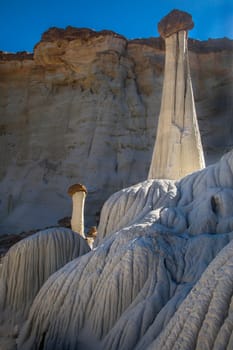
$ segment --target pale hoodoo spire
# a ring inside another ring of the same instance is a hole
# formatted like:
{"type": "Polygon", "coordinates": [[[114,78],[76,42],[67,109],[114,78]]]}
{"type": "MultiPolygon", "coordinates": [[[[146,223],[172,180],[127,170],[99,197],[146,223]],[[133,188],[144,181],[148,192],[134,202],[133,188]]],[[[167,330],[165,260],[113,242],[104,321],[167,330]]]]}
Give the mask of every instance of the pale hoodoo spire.
{"type": "Polygon", "coordinates": [[[174,10],[162,19],[158,26],[159,33],[165,40],[166,53],[164,78],[161,107],[160,112],[156,140],[148,177],[149,179],[162,178],[172,179],[176,180],[205,167],[203,151],[197,119],[193,95],[188,56],[187,41],[187,32],[194,27],[191,15],[185,12],[174,10]]]}
{"type": "Polygon", "coordinates": [[[71,227],[73,231],[78,233],[84,238],[85,238],[84,229],[84,210],[85,200],[87,192],[87,190],[85,186],[80,184],[75,184],[71,186],[70,186],[68,190],[68,194],[72,197],[73,206],[72,211],[71,223],[71,227]]]}

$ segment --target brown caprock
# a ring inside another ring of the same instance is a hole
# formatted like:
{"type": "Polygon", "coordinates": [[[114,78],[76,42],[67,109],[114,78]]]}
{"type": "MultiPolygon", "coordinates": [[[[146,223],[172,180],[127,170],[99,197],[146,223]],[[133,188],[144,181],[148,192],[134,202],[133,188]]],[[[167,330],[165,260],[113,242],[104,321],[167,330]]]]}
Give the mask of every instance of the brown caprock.
{"type": "Polygon", "coordinates": [[[196,171],[205,167],[203,151],[197,119],[193,95],[188,56],[187,41],[188,30],[193,28],[193,23],[192,18],[188,13],[176,10],[174,10],[162,19],[158,26],[159,31],[165,42],[166,49],[165,68],[161,106],[156,139],[148,177],[150,179],[179,179],[190,173],[196,171]]]}

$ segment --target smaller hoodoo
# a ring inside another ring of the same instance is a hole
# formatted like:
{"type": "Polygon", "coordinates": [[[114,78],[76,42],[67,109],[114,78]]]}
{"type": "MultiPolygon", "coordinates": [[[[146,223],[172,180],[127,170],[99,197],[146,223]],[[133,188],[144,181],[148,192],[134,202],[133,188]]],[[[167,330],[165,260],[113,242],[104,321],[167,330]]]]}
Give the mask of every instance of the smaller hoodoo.
{"type": "Polygon", "coordinates": [[[87,238],[85,237],[84,228],[84,210],[85,200],[87,192],[87,190],[85,186],[81,184],[75,184],[71,186],[70,186],[68,190],[68,194],[72,197],[73,206],[72,210],[71,225],[71,229],[75,232],[79,233],[83,238],[87,238]]]}
{"type": "Polygon", "coordinates": [[[173,10],[157,24],[160,35],[164,38],[166,50],[164,78],[161,106],[155,144],[150,168],[148,178],[151,179],[168,179],[177,180],[193,172],[204,168],[205,164],[202,145],[196,114],[190,74],[187,43],[188,30],[194,27],[191,15],[185,12],[177,10],[173,10]]]}

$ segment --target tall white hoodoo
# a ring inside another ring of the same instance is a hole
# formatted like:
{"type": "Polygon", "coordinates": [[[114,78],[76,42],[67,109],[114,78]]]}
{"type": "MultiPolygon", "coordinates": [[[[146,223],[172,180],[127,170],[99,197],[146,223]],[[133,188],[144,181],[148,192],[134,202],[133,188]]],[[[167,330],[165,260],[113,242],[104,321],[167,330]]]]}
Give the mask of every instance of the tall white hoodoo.
{"type": "Polygon", "coordinates": [[[180,11],[174,10],[162,19],[158,26],[158,29],[161,35],[165,40],[166,53],[164,78],[161,107],[160,112],[156,140],[148,177],[150,179],[179,179],[193,172],[205,167],[203,151],[194,102],[188,57],[187,38],[188,29],[192,29],[194,25],[190,14],[180,11]]]}

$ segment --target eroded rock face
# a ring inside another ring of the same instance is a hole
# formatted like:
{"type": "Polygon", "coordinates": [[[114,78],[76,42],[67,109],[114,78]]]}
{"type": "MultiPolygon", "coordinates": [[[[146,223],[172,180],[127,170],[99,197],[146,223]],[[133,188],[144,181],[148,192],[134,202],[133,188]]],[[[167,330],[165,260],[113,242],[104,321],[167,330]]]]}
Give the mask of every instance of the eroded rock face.
{"type": "MultiPolygon", "coordinates": [[[[162,38],[156,38],[128,41],[123,37],[108,31],[97,33],[87,29],[81,30],[69,28],[65,30],[52,29],[43,35],[43,40],[36,45],[34,54],[0,54],[0,164],[0,233],[13,233],[55,225],[59,219],[71,215],[71,203],[66,191],[71,184],[77,182],[85,183],[88,190],[85,215],[87,226],[96,225],[95,218],[102,205],[109,195],[124,187],[134,184],[147,178],[154,144],[161,99],[164,63],[164,44],[162,38]]],[[[233,81],[232,76],[233,48],[232,41],[225,39],[205,42],[190,41],[190,66],[197,112],[204,150],[207,164],[212,163],[232,146],[232,108],[233,81]]]]}
{"type": "Polygon", "coordinates": [[[1,281],[1,287],[4,282],[6,293],[4,297],[1,293],[1,311],[6,305],[11,307],[15,311],[22,308],[24,310],[33,299],[40,288],[49,276],[68,262],[90,251],[86,241],[76,233],[69,229],[65,228],[51,228],[37,233],[20,241],[12,246],[2,260],[1,273],[0,277],[1,281]]]}
{"type": "Polygon", "coordinates": [[[110,197],[101,216],[101,226],[102,234],[95,250],[71,262],[52,276],[43,286],[35,298],[26,323],[21,327],[17,341],[18,349],[37,349],[92,348],[97,345],[99,349],[138,349],[183,349],[216,348],[231,349],[232,345],[231,335],[233,331],[231,319],[232,307],[231,302],[233,287],[232,271],[233,207],[233,150],[218,163],[184,178],[179,182],[164,180],[150,180],[123,190],[110,197]],[[117,208],[121,214],[116,217],[117,208]],[[51,303],[52,295],[56,296],[51,303]]]}
{"type": "Polygon", "coordinates": [[[14,348],[14,340],[17,335],[22,324],[27,317],[28,312],[35,297],[38,292],[47,279],[54,273],[70,261],[89,252],[90,249],[86,241],[79,235],[69,229],[63,228],[54,228],[42,231],[22,240],[11,247],[0,263],[0,349],[9,349],[14,348]]]}
{"type": "Polygon", "coordinates": [[[229,350],[233,348],[232,333],[232,306],[233,276],[233,269],[232,265],[233,259],[233,242],[231,241],[217,256],[203,274],[201,278],[182,304],[169,323],[164,332],[146,348],[149,350],[156,349],[195,349],[216,349],[221,348],[229,350]]]}
{"type": "Polygon", "coordinates": [[[105,203],[102,210],[98,232],[98,239],[95,243],[99,244],[103,238],[126,227],[130,227],[139,221],[159,224],[156,229],[159,229],[159,225],[165,226],[167,230],[173,233],[179,234],[187,232],[191,235],[198,235],[202,233],[212,233],[231,232],[233,229],[232,210],[233,196],[233,179],[228,174],[232,172],[233,162],[233,151],[231,151],[217,164],[185,177],[179,181],[169,180],[148,180],[117,192],[110,197],[105,203]],[[227,169],[225,174],[223,169],[227,169]]]}

